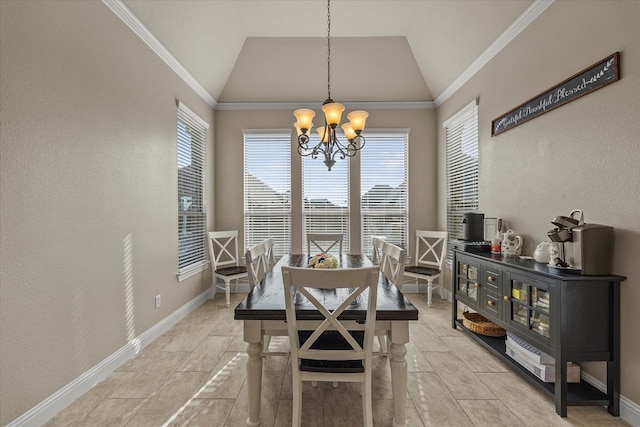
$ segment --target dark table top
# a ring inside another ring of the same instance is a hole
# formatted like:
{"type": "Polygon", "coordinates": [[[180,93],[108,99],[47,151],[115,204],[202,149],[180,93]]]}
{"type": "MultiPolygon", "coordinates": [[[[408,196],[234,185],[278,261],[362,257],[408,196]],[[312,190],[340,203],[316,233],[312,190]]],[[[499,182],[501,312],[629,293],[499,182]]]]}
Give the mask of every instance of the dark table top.
{"type": "MultiPolygon", "coordinates": [[[[235,309],[234,314],[234,320],[286,320],[284,296],[284,288],[281,270],[281,266],[306,267],[308,258],[306,255],[293,254],[284,256],[265,277],[261,283],[255,287],[235,309]]],[[[380,275],[377,300],[377,320],[418,320],[418,310],[396,287],[380,275]]],[[[366,311],[368,292],[356,300],[339,318],[345,320],[356,320],[364,318],[366,311]]],[[[342,255],[339,259],[338,268],[357,268],[373,266],[368,257],[360,255],[342,255]]],[[[348,290],[318,290],[329,309],[337,308],[347,295],[348,290]]],[[[302,302],[296,303],[296,311],[308,311],[299,318],[308,320],[325,319],[305,298],[302,302]]]]}

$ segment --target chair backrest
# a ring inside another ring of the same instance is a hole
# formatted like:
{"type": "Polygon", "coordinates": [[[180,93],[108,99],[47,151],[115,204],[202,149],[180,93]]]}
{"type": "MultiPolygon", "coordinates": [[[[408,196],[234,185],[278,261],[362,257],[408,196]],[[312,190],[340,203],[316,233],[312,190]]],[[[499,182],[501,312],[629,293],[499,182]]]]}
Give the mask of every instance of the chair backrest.
{"type": "Polygon", "coordinates": [[[382,259],[380,263],[380,271],[388,281],[392,283],[400,290],[402,289],[406,257],[406,251],[399,247],[388,242],[384,242],[382,254],[382,259]]]}
{"type": "Polygon", "coordinates": [[[416,266],[420,265],[442,270],[443,263],[446,257],[447,237],[447,232],[436,231],[416,230],[416,249],[415,264],[416,266]]]}
{"type": "Polygon", "coordinates": [[[208,233],[208,243],[210,256],[214,271],[220,268],[230,266],[240,265],[240,261],[238,255],[238,230],[231,230],[229,231],[217,231],[208,233]]]}
{"type": "Polygon", "coordinates": [[[291,345],[291,356],[298,367],[300,359],[319,360],[364,360],[366,366],[371,366],[371,356],[375,332],[376,306],[379,271],[378,267],[371,267],[352,269],[319,269],[283,267],[282,271],[284,286],[287,324],[291,345]],[[309,336],[301,345],[298,332],[299,329],[295,303],[307,299],[324,317],[324,321],[316,328],[311,331],[309,336]],[[347,326],[337,318],[357,299],[362,300],[362,294],[368,289],[366,318],[363,325],[351,320],[347,326]],[[325,331],[337,331],[347,344],[344,350],[312,348],[325,331]],[[329,300],[322,297],[327,290],[331,291],[340,290],[346,291],[346,297],[338,307],[326,307],[323,303],[329,300]],[[364,340],[362,346],[357,342],[348,330],[364,329],[364,340]]]}
{"type": "Polygon", "coordinates": [[[375,265],[379,265],[381,261],[382,257],[382,252],[385,241],[385,237],[381,236],[372,236],[372,255],[371,260],[375,265]]]}
{"type": "Polygon", "coordinates": [[[264,240],[263,244],[265,245],[266,255],[266,259],[268,267],[268,271],[269,270],[275,265],[274,244],[274,239],[272,238],[268,238],[264,240]]]}
{"type": "Polygon", "coordinates": [[[314,255],[317,251],[324,253],[337,253],[333,249],[337,244],[338,248],[338,254],[342,255],[342,250],[343,234],[339,233],[307,233],[307,254],[310,256],[314,255]]]}
{"type": "Polygon", "coordinates": [[[266,274],[270,269],[267,258],[267,251],[265,242],[262,242],[253,246],[246,251],[245,258],[250,288],[253,289],[256,285],[260,283],[266,274]]]}

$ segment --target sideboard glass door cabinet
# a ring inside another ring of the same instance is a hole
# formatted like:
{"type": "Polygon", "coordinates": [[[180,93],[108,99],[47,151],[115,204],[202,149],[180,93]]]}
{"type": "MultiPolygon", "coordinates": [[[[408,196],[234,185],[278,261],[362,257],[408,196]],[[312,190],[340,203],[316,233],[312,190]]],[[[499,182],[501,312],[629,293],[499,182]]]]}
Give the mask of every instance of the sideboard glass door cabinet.
{"type": "Polygon", "coordinates": [[[546,265],[513,257],[504,257],[500,255],[470,253],[454,250],[452,285],[454,294],[452,308],[452,326],[466,332],[531,382],[554,397],[557,413],[563,417],[567,416],[567,406],[590,405],[607,406],[609,414],[619,417],[620,357],[620,283],[627,278],[618,275],[600,276],[584,276],[576,274],[557,274],[546,265]],[[513,334],[555,358],[556,383],[545,383],[506,354],[505,337],[490,337],[477,334],[465,328],[459,315],[458,304],[471,310],[476,311],[513,334]],[[603,361],[607,365],[606,394],[582,380],[578,383],[567,383],[567,362],[581,363],[587,361],[603,361]]]}

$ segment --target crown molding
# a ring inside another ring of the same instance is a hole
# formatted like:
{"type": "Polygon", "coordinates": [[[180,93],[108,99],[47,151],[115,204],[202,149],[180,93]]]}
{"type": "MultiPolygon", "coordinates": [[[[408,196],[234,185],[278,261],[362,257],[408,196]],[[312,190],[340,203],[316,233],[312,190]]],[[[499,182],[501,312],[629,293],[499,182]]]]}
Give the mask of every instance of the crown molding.
{"type": "Polygon", "coordinates": [[[121,0],[102,0],[103,3],[117,16],[137,35],[181,78],[208,104],[215,109],[217,102],[198,82],[185,68],[148,29],[131,11],[121,0]]]}
{"type": "MultiPolygon", "coordinates": [[[[323,103],[319,102],[301,102],[299,103],[218,103],[215,109],[218,110],[236,111],[245,110],[293,110],[301,108],[317,109],[323,103]]],[[[434,109],[436,104],[432,101],[409,101],[405,102],[349,102],[343,103],[347,109],[358,109],[377,110],[385,109],[389,110],[394,109],[434,109]]]]}
{"type": "Polygon", "coordinates": [[[553,0],[535,0],[524,13],[517,18],[480,56],[448,87],[435,99],[435,107],[437,108],[458,90],[482,68],[545,10],[555,1],[553,0]]]}

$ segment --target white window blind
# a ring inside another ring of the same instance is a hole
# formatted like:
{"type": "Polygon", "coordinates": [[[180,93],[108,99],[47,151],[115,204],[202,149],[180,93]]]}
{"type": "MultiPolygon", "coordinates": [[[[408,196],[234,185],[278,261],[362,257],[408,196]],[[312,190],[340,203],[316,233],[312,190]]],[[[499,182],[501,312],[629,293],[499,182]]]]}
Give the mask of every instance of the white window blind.
{"type": "MultiPolygon", "coordinates": [[[[303,213],[302,217],[303,229],[303,242],[302,246],[306,252],[307,244],[306,233],[343,233],[343,252],[347,253],[349,249],[349,159],[340,159],[336,158],[336,162],[331,171],[327,170],[322,158],[313,159],[311,156],[303,157],[302,167],[303,213]]],[[[315,146],[319,141],[319,136],[311,135],[309,146],[315,146]]],[[[338,249],[336,245],[336,253],[338,249]]]]}
{"type": "Polygon", "coordinates": [[[207,264],[206,243],[206,205],[204,179],[205,173],[205,155],[206,133],[209,125],[183,104],[179,102],[177,114],[177,152],[178,188],[178,279],[182,279],[205,268],[207,264]]]}
{"type": "Polygon", "coordinates": [[[385,240],[408,250],[408,189],[407,185],[408,169],[408,130],[391,132],[367,132],[365,147],[360,151],[361,161],[361,207],[362,249],[364,254],[371,255],[373,250],[371,236],[384,236],[385,240]]]}
{"type": "Polygon", "coordinates": [[[268,238],[274,238],[274,254],[278,256],[291,252],[291,200],[290,196],[291,170],[291,130],[244,130],[244,223],[245,247],[249,247],[259,243],[268,238]]]}
{"type": "MultiPolygon", "coordinates": [[[[463,213],[470,212],[477,212],[478,208],[478,120],[477,103],[475,100],[449,119],[444,124],[446,134],[447,192],[447,228],[449,235],[449,239],[462,239],[462,223],[463,213]]],[[[449,247],[448,262],[452,261],[451,243],[449,247]]]]}

